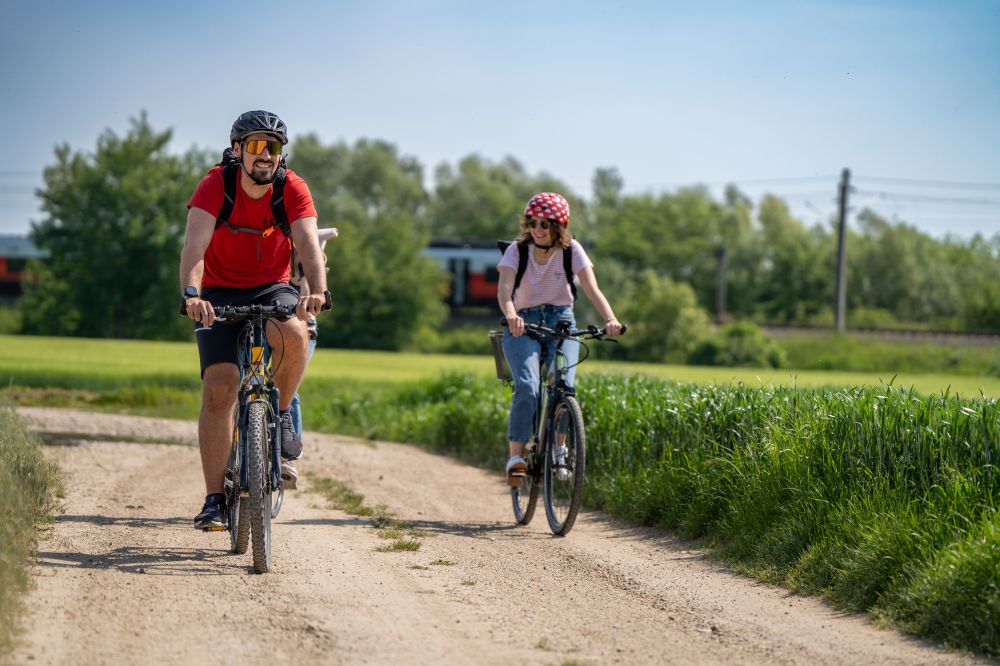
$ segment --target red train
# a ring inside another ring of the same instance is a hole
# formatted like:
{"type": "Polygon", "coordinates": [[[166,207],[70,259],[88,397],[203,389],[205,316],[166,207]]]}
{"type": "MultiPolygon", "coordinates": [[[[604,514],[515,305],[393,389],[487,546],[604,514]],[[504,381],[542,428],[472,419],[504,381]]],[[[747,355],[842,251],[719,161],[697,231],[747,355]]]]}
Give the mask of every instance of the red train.
{"type": "Polygon", "coordinates": [[[497,307],[497,291],[499,276],[496,266],[501,256],[495,241],[434,238],[425,250],[425,254],[435,259],[442,268],[452,276],[448,299],[449,305],[453,308],[490,305],[497,307]]]}

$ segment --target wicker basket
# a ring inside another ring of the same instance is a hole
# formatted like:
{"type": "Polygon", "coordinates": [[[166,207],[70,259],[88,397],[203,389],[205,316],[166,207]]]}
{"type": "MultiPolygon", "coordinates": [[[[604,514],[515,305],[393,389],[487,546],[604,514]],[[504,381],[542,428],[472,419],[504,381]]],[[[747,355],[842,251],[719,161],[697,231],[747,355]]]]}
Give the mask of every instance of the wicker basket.
{"type": "Polygon", "coordinates": [[[505,357],[502,346],[502,342],[504,334],[503,330],[494,330],[489,332],[490,342],[494,358],[496,369],[496,375],[499,380],[507,382],[512,381],[512,374],[508,363],[505,357]]]}

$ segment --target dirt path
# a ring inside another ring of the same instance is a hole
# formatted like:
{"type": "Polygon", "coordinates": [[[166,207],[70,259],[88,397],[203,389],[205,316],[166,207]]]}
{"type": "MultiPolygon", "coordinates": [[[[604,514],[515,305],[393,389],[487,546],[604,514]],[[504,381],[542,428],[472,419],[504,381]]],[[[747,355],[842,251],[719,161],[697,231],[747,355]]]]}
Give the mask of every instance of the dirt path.
{"type": "Polygon", "coordinates": [[[385,503],[397,516],[430,533],[416,552],[375,552],[385,542],[363,521],[332,509],[303,482],[273,525],[273,573],[252,575],[249,555],[229,555],[227,533],[204,534],[190,527],[203,495],[194,423],[28,408],[18,410],[40,432],[86,434],[90,438],[51,438],[47,451],[63,470],[66,490],[64,513],[40,548],[35,588],[28,597],[23,643],[12,657],[19,664],[219,663],[446,664],[660,664],[664,663],[849,664],[956,664],[976,661],[873,626],[863,618],[736,576],[692,545],[654,531],[632,528],[594,512],[582,514],[569,538],[549,536],[542,508],[530,527],[514,527],[507,490],[500,476],[410,447],[309,433],[303,469],[347,483],[371,504],[385,503]]]}

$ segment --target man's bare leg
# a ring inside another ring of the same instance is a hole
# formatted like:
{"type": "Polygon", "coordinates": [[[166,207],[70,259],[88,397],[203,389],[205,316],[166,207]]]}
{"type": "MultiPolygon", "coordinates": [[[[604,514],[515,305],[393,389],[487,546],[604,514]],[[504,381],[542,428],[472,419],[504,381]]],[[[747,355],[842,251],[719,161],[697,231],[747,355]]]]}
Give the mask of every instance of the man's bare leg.
{"type": "Polygon", "coordinates": [[[233,419],[239,384],[239,371],[236,365],[231,363],[217,363],[206,368],[203,378],[203,393],[202,406],[199,419],[199,443],[207,494],[222,493],[224,486],[224,476],[232,441],[232,435],[234,426],[233,419]]]}

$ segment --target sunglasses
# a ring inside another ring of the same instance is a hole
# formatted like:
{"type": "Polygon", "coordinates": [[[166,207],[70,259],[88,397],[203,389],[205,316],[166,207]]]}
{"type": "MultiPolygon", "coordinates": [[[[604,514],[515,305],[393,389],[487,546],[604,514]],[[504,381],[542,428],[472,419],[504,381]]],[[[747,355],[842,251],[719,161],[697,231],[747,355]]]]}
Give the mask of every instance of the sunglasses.
{"type": "Polygon", "coordinates": [[[527,220],[526,224],[528,228],[533,229],[539,227],[543,230],[548,230],[552,226],[556,224],[545,220],[539,221],[531,220],[527,220]]]}
{"type": "Polygon", "coordinates": [[[245,151],[254,155],[261,155],[266,147],[270,155],[280,155],[282,150],[282,143],[277,140],[249,140],[244,143],[245,151]]]}

